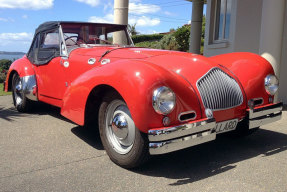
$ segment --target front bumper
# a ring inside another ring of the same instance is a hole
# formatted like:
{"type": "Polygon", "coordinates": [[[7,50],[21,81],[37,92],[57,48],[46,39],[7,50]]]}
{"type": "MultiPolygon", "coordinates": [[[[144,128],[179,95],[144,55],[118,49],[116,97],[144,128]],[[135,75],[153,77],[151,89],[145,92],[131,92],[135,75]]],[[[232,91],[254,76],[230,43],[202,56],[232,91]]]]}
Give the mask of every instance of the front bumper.
{"type": "Polygon", "coordinates": [[[248,110],[249,124],[249,129],[256,128],[263,125],[277,121],[281,119],[282,115],[283,104],[282,102],[280,103],[274,104],[266,106],[248,110]]]}
{"type": "MultiPolygon", "coordinates": [[[[186,148],[217,139],[215,129],[216,125],[216,121],[213,117],[212,119],[204,119],[189,123],[173,127],[156,129],[152,129],[148,131],[149,147],[149,151],[151,155],[162,154],[171,152],[186,148]]],[[[283,103],[279,103],[247,110],[248,123],[249,129],[255,128],[281,119],[282,113],[283,103]]]]}

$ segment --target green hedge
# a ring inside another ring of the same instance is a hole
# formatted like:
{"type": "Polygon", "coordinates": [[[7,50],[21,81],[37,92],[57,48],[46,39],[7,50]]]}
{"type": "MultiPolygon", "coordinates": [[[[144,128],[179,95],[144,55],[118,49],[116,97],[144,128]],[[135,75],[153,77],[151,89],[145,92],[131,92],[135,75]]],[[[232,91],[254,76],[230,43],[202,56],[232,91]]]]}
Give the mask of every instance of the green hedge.
{"type": "Polygon", "coordinates": [[[162,34],[150,34],[148,35],[136,35],[132,36],[132,39],[134,43],[137,43],[147,41],[157,41],[161,39],[164,35],[162,34]]]}

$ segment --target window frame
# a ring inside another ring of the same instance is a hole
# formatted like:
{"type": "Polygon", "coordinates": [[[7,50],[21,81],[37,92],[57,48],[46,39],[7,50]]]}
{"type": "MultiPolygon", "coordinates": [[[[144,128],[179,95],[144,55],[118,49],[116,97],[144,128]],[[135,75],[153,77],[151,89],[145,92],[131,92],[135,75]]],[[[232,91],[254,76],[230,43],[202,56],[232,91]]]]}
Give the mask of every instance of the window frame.
{"type": "MultiPolygon", "coordinates": [[[[228,5],[228,0],[225,1],[223,19],[222,24],[221,39],[217,39],[217,33],[219,33],[220,17],[220,13],[222,0],[213,0],[215,1],[211,1],[210,21],[209,41],[208,45],[212,46],[209,48],[223,48],[228,46],[228,43],[230,39],[230,27],[231,23],[230,22],[228,26],[226,26],[226,22],[228,5]],[[227,38],[225,37],[226,35],[226,27],[229,27],[229,34],[227,38]]],[[[232,1],[230,1],[231,5],[229,6],[232,6],[232,1]]]]}

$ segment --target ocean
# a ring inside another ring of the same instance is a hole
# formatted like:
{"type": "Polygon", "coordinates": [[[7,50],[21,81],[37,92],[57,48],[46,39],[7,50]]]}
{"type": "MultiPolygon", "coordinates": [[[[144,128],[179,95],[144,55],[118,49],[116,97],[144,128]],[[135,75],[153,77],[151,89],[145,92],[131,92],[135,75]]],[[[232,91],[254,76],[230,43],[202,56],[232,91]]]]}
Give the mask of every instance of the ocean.
{"type": "Polygon", "coordinates": [[[23,57],[25,55],[21,54],[11,55],[4,54],[0,54],[0,61],[2,59],[6,59],[14,61],[15,60],[23,57]]]}

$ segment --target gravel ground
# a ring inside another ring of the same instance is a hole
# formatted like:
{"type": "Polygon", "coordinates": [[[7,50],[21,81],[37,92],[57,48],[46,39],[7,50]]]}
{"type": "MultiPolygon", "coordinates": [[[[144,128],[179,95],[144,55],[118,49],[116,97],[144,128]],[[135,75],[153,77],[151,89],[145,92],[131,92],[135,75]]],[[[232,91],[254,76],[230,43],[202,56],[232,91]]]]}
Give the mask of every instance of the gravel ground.
{"type": "Polygon", "coordinates": [[[153,157],[147,164],[136,170],[126,170],[112,163],[104,151],[97,135],[90,131],[75,124],[60,116],[59,109],[44,105],[31,114],[20,114],[13,107],[11,96],[0,96],[0,191],[121,191],[221,191],[258,191],[263,192],[278,191],[287,192],[287,114],[284,110],[282,120],[265,126],[254,134],[240,139],[231,139],[227,137],[219,137],[217,140],[181,151],[153,157]]]}

